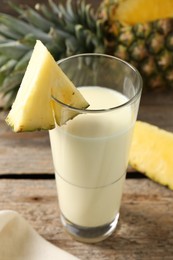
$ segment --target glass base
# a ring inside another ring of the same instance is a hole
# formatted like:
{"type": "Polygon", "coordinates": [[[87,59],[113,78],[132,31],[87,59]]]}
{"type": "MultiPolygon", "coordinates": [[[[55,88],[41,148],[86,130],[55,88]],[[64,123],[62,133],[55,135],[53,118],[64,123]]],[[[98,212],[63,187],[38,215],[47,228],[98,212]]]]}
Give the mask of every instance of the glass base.
{"type": "Polygon", "coordinates": [[[102,226],[94,227],[85,227],[79,226],[74,224],[68,220],[61,214],[61,221],[67,232],[75,239],[81,242],[90,243],[96,243],[106,239],[107,237],[111,235],[116,228],[118,221],[119,217],[119,213],[118,212],[114,220],[110,223],[102,226]]]}

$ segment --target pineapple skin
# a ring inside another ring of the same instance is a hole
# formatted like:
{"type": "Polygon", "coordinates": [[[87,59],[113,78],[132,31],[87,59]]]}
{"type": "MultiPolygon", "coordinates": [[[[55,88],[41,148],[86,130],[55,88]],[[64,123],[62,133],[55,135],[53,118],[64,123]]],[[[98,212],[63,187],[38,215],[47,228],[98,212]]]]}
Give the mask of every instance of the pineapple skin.
{"type": "Polygon", "coordinates": [[[155,126],[141,121],[137,121],[134,129],[134,133],[132,143],[129,160],[129,164],[135,169],[140,172],[145,174],[148,177],[154,181],[168,187],[173,191],[173,133],[166,131],[155,126]]]}
{"type": "Polygon", "coordinates": [[[121,3],[121,0],[104,0],[101,5],[98,16],[99,16],[103,23],[104,31],[104,44],[105,52],[111,55],[116,56],[120,58],[125,60],[135,66],[139,71],[143,79],[144,83],[144,90],[165,90],[173,87],[173,18],[169,18],[161,19],[149,22],[139,23],[132,25],[125,24],[116,18],[116,12],[118,7],[121,3]]]}

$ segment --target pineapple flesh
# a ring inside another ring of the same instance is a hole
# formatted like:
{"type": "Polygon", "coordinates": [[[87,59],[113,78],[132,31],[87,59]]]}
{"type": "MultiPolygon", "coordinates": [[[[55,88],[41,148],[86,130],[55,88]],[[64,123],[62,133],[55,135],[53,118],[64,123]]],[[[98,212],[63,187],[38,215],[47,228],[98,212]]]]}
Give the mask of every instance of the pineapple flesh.
{"type": "Polygon", "coordinates": [[[116,19],[124,23],[132,25],[139,23],[144,23],[152,21],[155,21],[159,19],[164,19],[169,17],[173,17],[173,4],[172,0],[125,0],[121,2],[117,9],[116,14],[116,19]]]}
{"type": "Polygon", "coordinates": [[[131,149],[130,154],[129,164],[135,169],[143,173],[154,181],[166,186],[173,190],[173,133],[167,131],[159,128],[155,126],[138,120],[135,126],[131,149]]]}
{"type": "Polygon", "coordinates": [[[61,122],[61,110],[63,106],[59,105],[58,106],[58,102],[53,100],[52,96],[56,99],[68,105],[83,109],[89,105],[80,93],[73,84],[63,72],[55,61],[52,56],[47,49],[42,43],[41,41],[37,41],[34,48],[31,58],[28,65],[20,87],[15,100],[9,113],[5,121],[13,128],[14,132],[18,132],[39,130],[43,129],[47,130],[55,127],[55,121],[59,125],[70,119],[75,115],[69,113],[65,121],[61,122]]]}

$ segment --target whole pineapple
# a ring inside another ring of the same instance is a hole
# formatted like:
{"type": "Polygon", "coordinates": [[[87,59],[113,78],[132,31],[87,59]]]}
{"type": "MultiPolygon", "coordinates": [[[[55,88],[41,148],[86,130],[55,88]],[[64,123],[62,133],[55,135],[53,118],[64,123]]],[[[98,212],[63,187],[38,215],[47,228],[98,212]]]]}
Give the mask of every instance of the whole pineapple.
{"type": "Polygon", "coordinates": [[[0,15],[0,92],[5,98],[5,106],[9,107],[13,101],[22,79],[34,45],[37,39],[41,40],[46,46],[52,54],[56,60],[78,53],[87,52],[98,52],[105,53],[117,56],[129,62],[137,67],[143,77],[145,89],[168,89],[173,87],[173,17],[173,4],[172,0],[104,0],[96,11],[90,4],[82,0],[72,2],[68,0],[65,6],[60,4],[56,4],[51,0],[49,0],[47,5],[39,3],[33,9],[27,6],[21,7],[11,3],[11,7],[17,11],[20,17],[16,18],[2,13],[0,15]],[[156,5],[157,11],[153,9],[156,5]]]}

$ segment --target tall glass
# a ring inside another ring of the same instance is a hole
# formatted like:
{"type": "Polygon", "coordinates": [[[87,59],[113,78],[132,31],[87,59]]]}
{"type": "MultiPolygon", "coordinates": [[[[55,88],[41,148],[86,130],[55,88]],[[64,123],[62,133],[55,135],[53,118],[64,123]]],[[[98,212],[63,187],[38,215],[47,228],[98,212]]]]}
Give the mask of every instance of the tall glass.
{"type": "Polygon", "coordinates": [[[69,233],[76,239],[85,242],[97,242],[102,240],[109,236],[115,229],[117,225],[124,181],[125,179],[129,152],[133,130],[137,115],[142,88],[142,81],[139,73],[133,66],[117,58],[111,56],[99,54],[81,54],[59,61],[59,65],[65,73],[79,89],[90,105],[87,109],[81,110],[67,105],[57,101],[62,107],[62,118],[74,111],[78,115],[61,127],[58,126],[49,132],[56,179],[61,217],[62,224],[69,233]]]}

